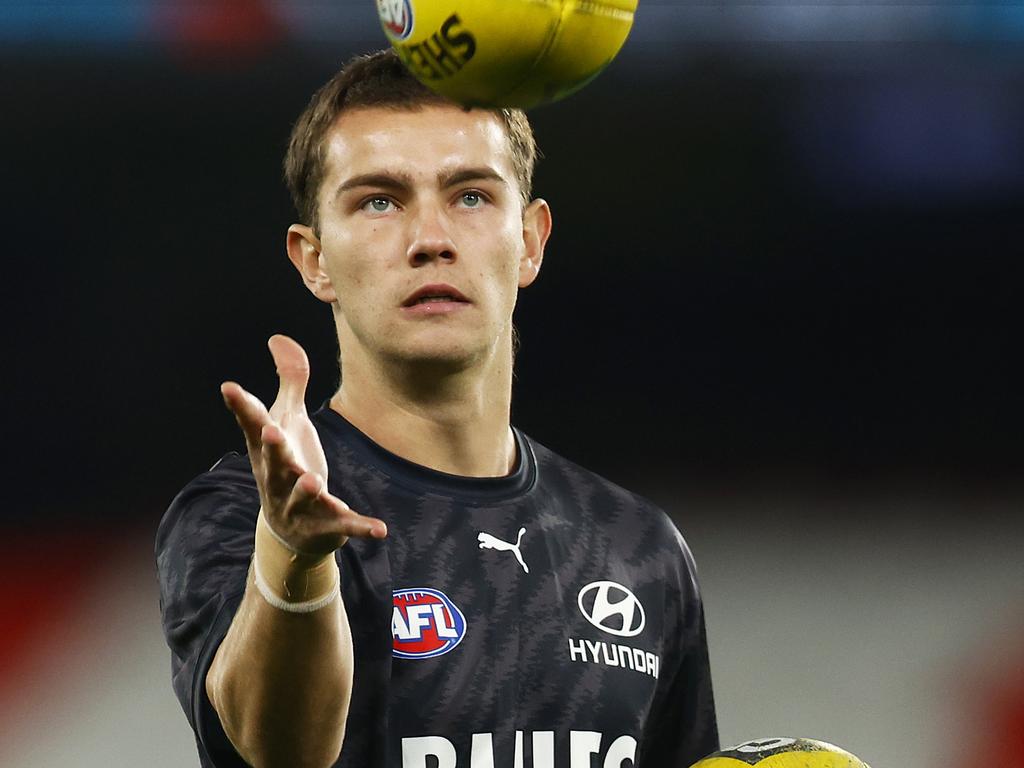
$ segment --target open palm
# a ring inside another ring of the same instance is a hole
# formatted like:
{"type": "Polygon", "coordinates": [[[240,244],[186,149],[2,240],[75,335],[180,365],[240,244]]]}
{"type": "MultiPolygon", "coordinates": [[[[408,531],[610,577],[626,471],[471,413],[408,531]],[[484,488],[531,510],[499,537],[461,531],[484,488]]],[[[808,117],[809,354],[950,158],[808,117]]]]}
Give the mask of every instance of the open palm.
{"type": "Polygon", "coordinates": [[[244,435],[265,518],[271,529],[292,549],[312,555],[320,555],[341,547],[350,536],[384,538],[387,528],[382,521],[356,513],[344,502],[327,491],[328,463],[316,429],[307,413],[304,399],[309,377],[309,363],[306,353],[298,343],[284,335],[274,335],[268,343],[279,377],[279,392],[269,411],[259,399],[234,382],[226,382],[220,387],[227,407],[233,412],[244,435]]]}

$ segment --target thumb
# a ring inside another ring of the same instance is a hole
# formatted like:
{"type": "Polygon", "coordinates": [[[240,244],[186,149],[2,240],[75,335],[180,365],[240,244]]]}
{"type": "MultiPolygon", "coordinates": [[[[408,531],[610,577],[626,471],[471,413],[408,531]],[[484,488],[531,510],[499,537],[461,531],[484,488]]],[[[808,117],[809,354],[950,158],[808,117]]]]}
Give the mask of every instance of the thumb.
{"type": "Polygon", "coordinates": [[[268,346],[273,357],[279,379],[279,390],[274,405],[274,411],[295,412],[305,410],[305,394],[310,372],[308,358],[302,347],[294,340],[286,336],[278,334],[269,339],[268,346]]]}

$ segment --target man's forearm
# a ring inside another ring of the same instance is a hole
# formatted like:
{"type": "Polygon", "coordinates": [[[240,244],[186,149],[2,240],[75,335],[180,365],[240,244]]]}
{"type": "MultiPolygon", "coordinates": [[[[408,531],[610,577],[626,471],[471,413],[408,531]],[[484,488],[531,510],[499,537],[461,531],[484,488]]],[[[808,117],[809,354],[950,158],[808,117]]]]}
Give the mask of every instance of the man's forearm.
{"type": "Polygon", "coordinates": [[[351,634],[341,597],[323,607],[308,613],[292,613],[270,605],[258,589],[251,568],[244,598],[227,634],[214,659],[206,679],[206,690],[226,733],[241,757],[254,766],[331,766],[341,750],[352,684],[353,662],[351,634]]]}
{"type": "Polygon", "coordinates": [[[223,382],[220,392],[243,432],[260,502],[254,533],[254,553],[243,600],[205,678],[205,689],[227,736],[243,759],[256,766],[331,766],[340,754],[352,688],[353,654],[351,634],[340,593],[337,551],[352,536],[383,538],[388,534],[383,521],[360,515],[328,490],[328,463],[318,433],[306,411],[304,398],[310,368],[305,352],[295,341],[276,334],[268,342],[280,379],[278,395],[270,409],[236,383],[223,382]]]}

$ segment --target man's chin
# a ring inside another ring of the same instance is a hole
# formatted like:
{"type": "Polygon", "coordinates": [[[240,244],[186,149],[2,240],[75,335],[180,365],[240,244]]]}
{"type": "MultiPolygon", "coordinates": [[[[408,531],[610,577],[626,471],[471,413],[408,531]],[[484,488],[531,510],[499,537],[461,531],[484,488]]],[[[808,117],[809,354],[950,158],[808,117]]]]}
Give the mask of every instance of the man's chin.
{"type": "Polygon", "coordinates": [[[402,349],[393,350],[389,356],[391,363],[411,368],[422,369],[425,374],[431,372],[437,375],[452,375],[472,368],[480,363],[487,356],[481,351],[470,350],[458,345],[425,345],[402,349]]]}

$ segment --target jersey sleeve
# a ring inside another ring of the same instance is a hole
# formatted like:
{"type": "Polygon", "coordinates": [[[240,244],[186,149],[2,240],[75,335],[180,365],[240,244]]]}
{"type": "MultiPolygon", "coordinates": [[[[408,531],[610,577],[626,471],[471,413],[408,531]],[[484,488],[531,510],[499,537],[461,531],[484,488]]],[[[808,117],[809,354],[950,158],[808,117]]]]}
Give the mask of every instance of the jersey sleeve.
{"type": "Polygon", "coordinates": [[[205,679],[214,656],[228,630],[242,598],[253,551],[255,526],[259,507],[259,497],[247,457],[231,453],[208,472],[193,480],[173,501],[158,526],[156,552],[163,633],[171,650],[172,687],[196,736],[202,766],[232,768],[245,766],[226,736],[219,719],[206,694],[205,679]]]}
{"type": "Polygon", "coordinates": [[[666,675],[657,692],[639,749],[637,768],[687,768],[720,748],[708,652],[703,604],[697,579],[695,564],[690,550],[674,525],[667,521],[679,548],[666,577],[666,587],[673,590],[676,599],[666,602],[677,619],[667,625],[675,627],[667,655],[674,660],[672,666],[664,669],[666,675]]]}

